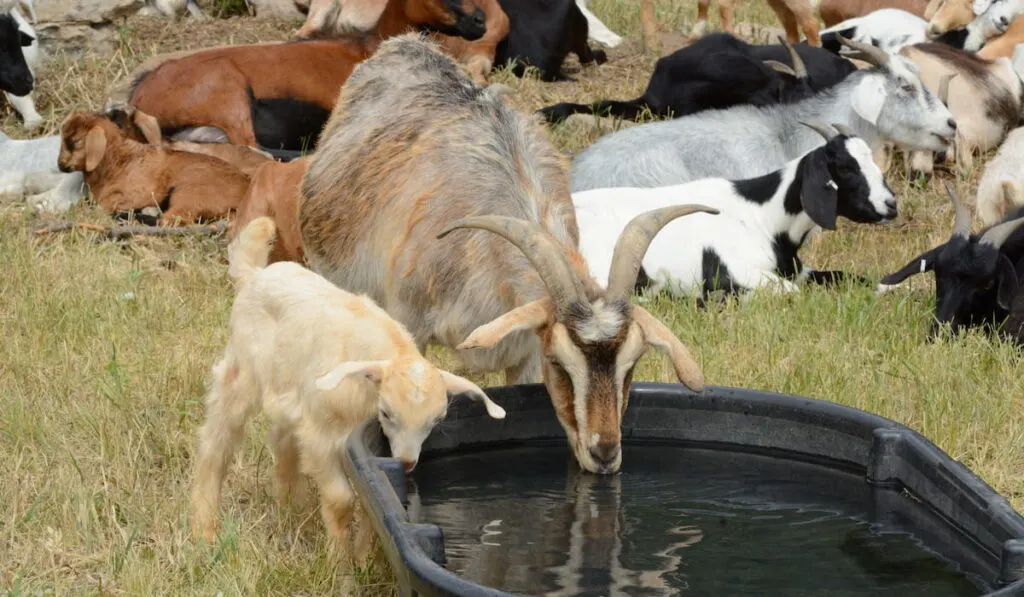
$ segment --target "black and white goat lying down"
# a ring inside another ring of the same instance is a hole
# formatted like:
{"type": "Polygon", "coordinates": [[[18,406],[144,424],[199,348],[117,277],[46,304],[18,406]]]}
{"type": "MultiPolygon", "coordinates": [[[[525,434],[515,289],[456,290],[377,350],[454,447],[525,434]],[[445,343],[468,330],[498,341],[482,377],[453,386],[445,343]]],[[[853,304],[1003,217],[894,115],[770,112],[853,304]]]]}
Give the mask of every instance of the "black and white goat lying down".
{"type": "Polygon", "coordinates": [[[815,226],[834,231],[838,215],[862,224],[888,221],[897,215],[897,203],[866,143],[839,123],[836,134],[820,126],[804,123],[825,137],[827,143],[789,162],[781,169],[759,177],[735,181],[718,178],[704,179],[673,186],[649,188],[606,188],[573,193],[580,233],[580,250],[598,282],[610,266],[615,240],[625,225],[635,215],[654,208],[696,202],[719,209],[719,215],[696,214],[670,223],[655,237],[642,261],[642,270],[656,291],[664,288],[673,294],[707,298],[710,292],[745,293],[759,287],[776,285],[777,290],[788,292],[797,290],[796,282],[805,279],[824,284],[836,282],[845,277],[842,272],[815,271],[804,267],[796,253],[815,226]]]}

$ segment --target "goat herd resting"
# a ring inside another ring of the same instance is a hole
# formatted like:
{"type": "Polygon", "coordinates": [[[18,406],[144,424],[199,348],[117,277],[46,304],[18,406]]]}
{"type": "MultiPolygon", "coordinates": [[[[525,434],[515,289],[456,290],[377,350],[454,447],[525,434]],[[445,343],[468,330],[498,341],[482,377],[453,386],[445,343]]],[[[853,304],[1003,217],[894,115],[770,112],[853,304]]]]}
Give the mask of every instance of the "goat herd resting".
{"type": "MultiPolygon", "coordinates": [[[[907,10],[875,6],[821,32],[822,44],[751,45],[725,33],[708,34],[658,61],[645,93],[638,99],[548,106],[529,116],[506,105],[507,86],[486,84],[493,65],[535,66],[545,81],[565,79],[561,64],[570,51],[584,64],[608,59],[587,44],[593,28],[608,46],[620,41],[578,0],[395,0],[326,4],[313,0],[302,34],[316,39],[210,48],[154,57],[113,93],[103,110],[67,115],[58,137],[0,141],[3,191],[21,193],[42,210],[66,211],[88,189],[92,200],[116,216],[166,226],[229,218],[229,275],[236,291],[224,357],[214,366],[192,498],[194,532],[214,537],[221,484],[248,417],[259,407],[269,416],[281,499],[299,500],[303,473],[316,481],[326,527],[333,537],[346,537],[354,499],[337,457],[348,434],[366,417],[377,416],[395,455],[412,471],[424,440],[445,416],[449,394],[478,399],[494,419],[507,416],[478,386],[423,357],[430,343],[454,349],[472,371],[503,371],[508,384],[543,381],[579,466],[593,473],[615,473],[621,466],[621,424],[636,363],[649,347],[668,356],[679,380],[695,393],[703,390],[703,373],[690,352],[662,322],[631,299],[644,286],[706,302],[723,293],[748,297],[757,289],[796,292],[801,282],[876,284],[859,275],[804,266],[798,252],[814,230],[836,230],[838,217],[873,225],[897,217],[897,199],[885,178],[894,151],[903,151],[913,172],[931,173],[936,156],[970,169],[974,153],[1003,145],[983,176],[976,211],[988,228],[971,235],[971,213],[950,188],[956,215],[953,237],[877,283],[883,293],[915,273],[935,272],[936,326],[987,326],[1024,342],[1024,199],[1020,196],[1021,120],[1024,86],[1010,54],[984,58],[970,49],[1001,31],[972,21],[941,31],[907,10]],[[648,111],[665,119],[606,134],[570,160],[554,147],[544,127],[583,112],[634,120],[648,111]],[[874,7],[899,18],[875,18],[874,7]]],[[[4,47],[0,85],[25,99],[33,82],[20,50],[32,36],[19,32],[17,48],[4,47]]],[[[9,25],[25,23],[16,7],[9,25]]],[[[993,10],[1015,1],[993,0],[993,10]]]]}

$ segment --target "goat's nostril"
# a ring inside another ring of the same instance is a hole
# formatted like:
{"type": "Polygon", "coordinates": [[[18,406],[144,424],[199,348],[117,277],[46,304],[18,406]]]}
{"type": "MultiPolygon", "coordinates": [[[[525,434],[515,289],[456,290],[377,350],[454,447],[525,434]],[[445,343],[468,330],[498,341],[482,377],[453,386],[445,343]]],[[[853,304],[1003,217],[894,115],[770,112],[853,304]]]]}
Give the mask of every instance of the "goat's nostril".
{"type": "Polygon", "coordinates": [[[897,208],[897,203],[895,199],[887,199],[885,202],[885,206],[892,212],[896,212],[897,208]]]}
{"type": "Polygon", "coordinates": [[[601,442],[590,449],[590,454],[599,465],[606,466],[610,465],[615,461],[618,456],[620,451],[620,447],[618,443],[606,442],[601,442]]]}
{"type": "Polygon", "coordinates": [[[957,129],[957,125],[954,119],[950,117],[947,121],[947,123],[951,129],[955,131],[957,129]]]}
{"type": "Polygon", "coordinates": [[[1007,28],[1009,24],[1009,20],[1005,16],[1001,16],[998,22],[1000,27],[1004,29],[1007,28]]]}

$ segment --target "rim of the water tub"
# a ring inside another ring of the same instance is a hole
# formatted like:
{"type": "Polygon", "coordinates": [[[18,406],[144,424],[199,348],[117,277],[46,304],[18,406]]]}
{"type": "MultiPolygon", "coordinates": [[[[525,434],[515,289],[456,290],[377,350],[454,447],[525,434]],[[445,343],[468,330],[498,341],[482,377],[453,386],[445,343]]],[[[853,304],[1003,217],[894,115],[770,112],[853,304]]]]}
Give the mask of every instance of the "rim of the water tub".
{"type": "MultiPolygon", "coordinates": [[[[808,461],[865,474],[868,483],[899,496],[905,490],[974,545],[974,550],[963,549],[964,556],[981,551],[990,555],[986,567],[999,572],[983,580],[994,588],[986,597],[1024,596],[1024,518],[983,480],[917,432],[894,421],[858,409],[818,399],[739,388],[708,386],[699,395],[678,384],[633,382],[623,425],[623,443],[666,443],[767,453],[785,458],[808,461]],[[771,428],[756,423],[771,420],[771,428]]],[[[445,558],[442,531],[437,525],[410,523],[407,516],[404,472],[398,460],[377,455],[389,453],[377,419],[371,418],[353,432],[345,445],[343,463],[394,573],[403,595],[486,597],[510,597],[514,594],[476,584],[443,567],[445,558]]],[[[565,438],[543,384],[490,387],[483,390],[508,411],[505,420],[491,420],[480,403],[463,398],[453,401],[444,424],[445,433],[432,433],[423,447],[423,458],[464,449],[515,445],[521,442],[565,438]]]]}

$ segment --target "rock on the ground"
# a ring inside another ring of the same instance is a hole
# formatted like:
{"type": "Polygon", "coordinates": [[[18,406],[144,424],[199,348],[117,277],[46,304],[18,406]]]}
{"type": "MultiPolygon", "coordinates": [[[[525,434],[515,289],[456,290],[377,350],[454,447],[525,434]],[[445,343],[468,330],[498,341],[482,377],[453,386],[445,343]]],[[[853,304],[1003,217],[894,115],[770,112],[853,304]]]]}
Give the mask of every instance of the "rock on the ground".
{"type": "Polygon", "coordinates": [[[300,20],[305,17],[296,6],[294,0],[247,0],[247,4],[254,8],[256,17],[267,17],[290,18],[300,20]]]}
{"type": "Polygon", "coordinates": [[[146,5],[144,0],[46,0],[35,3],[38,22],[43,23],[69,23],[67,22],[98,24],[108,23],[127,16],[133,15],[146,5]]]}

